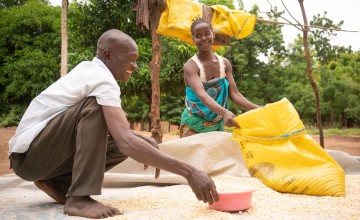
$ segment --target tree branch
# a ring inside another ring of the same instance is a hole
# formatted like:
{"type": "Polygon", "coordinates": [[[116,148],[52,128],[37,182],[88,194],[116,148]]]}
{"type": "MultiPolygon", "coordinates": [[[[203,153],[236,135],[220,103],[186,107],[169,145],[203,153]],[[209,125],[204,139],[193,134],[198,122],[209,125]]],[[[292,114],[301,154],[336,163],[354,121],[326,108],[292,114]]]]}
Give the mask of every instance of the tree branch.
{"type": "MultiPolygon", "coordinates": [[[[284,3],[283,0],[281,0],[283,6],[288,13],[298,25],[296,26],[301,26],[301,24],[290,12],[284,3]]],[[[290,22],[286,19],[282,17],[284,19],[290,23],[292,22],[290,22]]],[[[299,29],[299,28],[295,26],[295,27],[299,29]]]]}
{"type": "Polygon", "coordinates": [[[347,30],[332,28],[328,28],[320,26],[312,25],[305,25],[289,23],[282,22],[276,21],[266,20],[257,18],[256,20],[259,22],[264,22],[269,23],[276,24],[291,25],[296,27],[297,26],[305,27],[310,28],[316,28],[326,30],[338,31],[349,32],[360,32],[357,30],[347,30]]]}

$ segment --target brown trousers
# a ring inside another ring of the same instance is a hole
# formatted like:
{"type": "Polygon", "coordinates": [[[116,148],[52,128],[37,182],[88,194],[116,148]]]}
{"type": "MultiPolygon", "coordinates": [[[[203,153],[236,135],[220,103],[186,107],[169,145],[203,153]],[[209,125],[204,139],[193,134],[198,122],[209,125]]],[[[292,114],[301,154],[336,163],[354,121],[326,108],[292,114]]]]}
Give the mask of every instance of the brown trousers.
{"type": "Polygon", "coordinates": [[[10,155],[11,167],[18,176],[28,181],[46,180],[50,181],[61,191],[70,196],[101,195],[101,188],[105,172],[125,160],[128,157],[120,152],[112,138],[108,135],[108,131],[101,107],[96,101],[95,97],[90,97],[85,99],[81,102],[73,106],[50,121],[40,134],[34,139],[30,146],[28,151],[24,153],[13,153],[10,155]]]}

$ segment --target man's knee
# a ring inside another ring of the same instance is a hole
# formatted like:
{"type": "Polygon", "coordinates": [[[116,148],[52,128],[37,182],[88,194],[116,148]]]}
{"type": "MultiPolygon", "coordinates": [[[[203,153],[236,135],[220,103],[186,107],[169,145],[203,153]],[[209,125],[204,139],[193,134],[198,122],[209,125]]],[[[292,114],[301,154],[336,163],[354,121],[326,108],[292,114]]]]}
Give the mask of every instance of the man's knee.
{"type": "MultiPolygon", "coordinates": [[[[25,153],[11,153],[9,157],[10,163],[10,168],[13,169],[14,173],[18,176],[27,181],[32,181],[36,178],[33,176],[33,172],[29,172],[28,170],[24,170],[22,165],[26,156],[25,153]]],[[[27,168],[26,166],[25,168],[27,168]]]]}

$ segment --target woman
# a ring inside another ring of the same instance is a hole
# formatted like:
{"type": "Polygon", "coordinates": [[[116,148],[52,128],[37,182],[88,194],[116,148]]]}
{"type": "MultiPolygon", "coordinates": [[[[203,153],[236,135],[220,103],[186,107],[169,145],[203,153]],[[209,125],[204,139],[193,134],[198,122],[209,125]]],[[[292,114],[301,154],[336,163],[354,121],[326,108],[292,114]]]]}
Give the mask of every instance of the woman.
{"type": "Polygon", "coordinates": [[[198,49],[197,53],[185,63],[183,67],[186,90],[186,97],[185,99],[186,107],[182,115],[180,129],[180,137],[184,137],[199,133],[214,131],[224,131],[224,124],[229,127],[238,127],[238,125],[234,120],[235,115],[228,109],[228,101],[229,97],[236,105],[249,110],[261,107],[247,100],[244,96],[240,94],[235,83],[232,72],[232,67],[229,60],[212,52],[212,47],[215,37],[211,23],[202,18],[197,18],[191,25],[192,40],[198,49]]]}

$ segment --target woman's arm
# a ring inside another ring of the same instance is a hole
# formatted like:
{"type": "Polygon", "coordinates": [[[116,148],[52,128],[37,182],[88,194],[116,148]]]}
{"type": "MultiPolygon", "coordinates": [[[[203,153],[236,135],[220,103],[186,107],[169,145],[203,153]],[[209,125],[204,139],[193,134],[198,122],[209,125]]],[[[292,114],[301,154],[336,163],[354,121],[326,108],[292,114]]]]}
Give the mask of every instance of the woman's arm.
{"type": "Polygon", "coordinates": [[[220,105],[212,98],[207,94],[202,83],[198,73],[199,69],[193,61],[189,60],[188,62],[184,64],[183,69],[184,73],[185,83],[192,88],[195,93],[204,105],[206,106],[212,111],[223,117],[225,125],[231,127],[238,127],[237,123],[232,119],[236,116],[233,113],[220,105]]]}
{"type": "Polygon", "coordinates": [[[229,96],[232,101],[238,106],[243,108],[247,110],[255,109],[261,107],[247,100],[238,90],[233,76],[232,67],[228,59],[224,58],[223,57],[226,67],[226,73],[227,79],[229,83],[229,96]]]}

